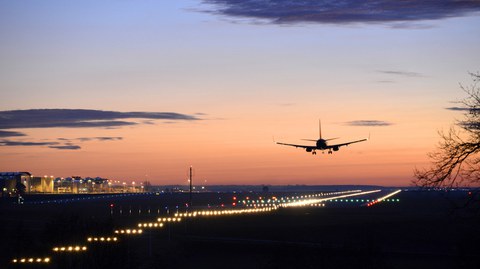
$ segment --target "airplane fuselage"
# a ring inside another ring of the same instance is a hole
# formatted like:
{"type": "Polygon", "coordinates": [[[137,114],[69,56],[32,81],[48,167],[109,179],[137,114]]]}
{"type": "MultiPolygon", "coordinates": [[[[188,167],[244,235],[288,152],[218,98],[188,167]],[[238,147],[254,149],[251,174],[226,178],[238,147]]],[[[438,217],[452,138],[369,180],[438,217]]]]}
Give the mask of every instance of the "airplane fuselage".
{"type": "Polygon", "coordinates": [[[328,148],[329,152],[327,153],[331,154],[333,149],[333,151],[338,151],[339,149],[339,147],[334,145],[335,146],[328,146],[327,144],[327,140],[323,139],[320,139],[316,141],[316,146],[314,150],[313,148],[313,153],[316,150],[322,150],[320,151],[327,150],[328,148]]]}
{"type": "Polygon", "coordinates": [[[327,149],[327,141],[323,139],[320,139],[316,141],[316,149],[322,150],[327,149]]]}

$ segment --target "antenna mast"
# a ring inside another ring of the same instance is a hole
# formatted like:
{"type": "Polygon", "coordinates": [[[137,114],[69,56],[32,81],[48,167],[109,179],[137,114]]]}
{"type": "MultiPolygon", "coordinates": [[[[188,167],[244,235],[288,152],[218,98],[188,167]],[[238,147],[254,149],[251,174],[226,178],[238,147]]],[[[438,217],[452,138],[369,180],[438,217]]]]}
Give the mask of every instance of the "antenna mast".
{"type": "Polygon", "coordinates": [[[192,206],[192,185],[193,187],[192,181],[193,175],[192,170],[192,166],[190,166],[189,173],[189,210],[192,206]]]}

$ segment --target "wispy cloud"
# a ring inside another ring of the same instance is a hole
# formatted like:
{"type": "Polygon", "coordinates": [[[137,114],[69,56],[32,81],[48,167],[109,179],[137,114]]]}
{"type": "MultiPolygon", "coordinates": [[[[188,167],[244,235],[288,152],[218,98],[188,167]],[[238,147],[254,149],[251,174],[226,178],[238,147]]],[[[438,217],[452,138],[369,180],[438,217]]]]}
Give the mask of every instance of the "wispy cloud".
{"type": "Polygon", "coordinates": [[[148,119],[173,120],[200,120],[196,116],[169,112],[125,112],[79,109],[31,109],[29,110],[20,110],[0,111],[0,129],[42,128],[51,128],[60,127],[67,128],[114,127],[126,126],[140,124],[135,121],[125,121],[125,119],[148,119]]]}
{"type": "Polygon", "coordinates": [[[6,131],[0,130],[0,137],[11,137],[26,136],[26,134],[20,132],[10,131],[6,131]]]}
{"type": "Polygon", "coordinates": [[[40,142],[22,141],[18,141],[4,140],[0,140],[0,146],[52,146],[60,144],[57,142],[40,142]]]}
{"type": "Polygon", "coordinates": [[[72,143],[69,142],[65,143],[53,142],[49,141],[45,142],[21,141],[4,140],[0,140],[0,146],[8,146],[23,147],[42,146],[46,146],[49,148],[63,150],[76,150],[81,149],[81,147],[72,143]]]}
{"type": "Polygon", "coordinates": [[[346,125],[353,126],[370,126],[374,127],[387,126],[393,125],[394,124],[389,122],[377,120],[354,120],[356,121],[351,121],[343,123],[346,125]]]}
{"type": "Polygon", "coordinates": [[[480,2],[476,0],[465,0],[461,1],[455,0],[426,1],[410,0],[368,0],[364,1],[352,0],[304,0],[300,1],[294,0],[202,0],[212,8],[205,12],[238,18],[248,18],[254,20],[265,20],[271,23],[278,24],[321,23],[339,24],[396,22],[395,26],[404,28],[405,24],[398,24],[398,22],[411,22],[425,20],[434,20],[446,18],[464,16],[480,10],[480,2]]]}
{"type": "Polygon", "coordinates": [[[82,142],[95,140],[100,141],[108,141],[121,140],[124,138],[122,137],[80,137],[82,138],[71,139],[73,140],[77,140],[82,141],[82,142]]]}
{"type": "Polygon", "coordinates": [[[420,73],[414,72],[405,71],[391,70],[379,70],[378,72],[380,73],[397,76],[412,77],[424,77],[424,75],[420,73]]]}
{"type": "Polygon", "coordinates": [[[62,150],[76,150],[81,149],[81,146],[76,143],[79,143],[91,141],[116,141],[123,140],[123,137],[82,137],[80,138],[71,138],[73,139],[65,138],[57,138],[56,141],[44,141],[40,142],[26,141],[21,140],[17,141],[11,140],[0,140],[0,146],[47,146],[50,148],[62,150]]]}
{"type": "Polygon", "coordinates": [[[78,150],[82,148],[78,145],[59,145],[57,146],[49,146],[49,148],[57,149],[62,150],[78,150]]]}

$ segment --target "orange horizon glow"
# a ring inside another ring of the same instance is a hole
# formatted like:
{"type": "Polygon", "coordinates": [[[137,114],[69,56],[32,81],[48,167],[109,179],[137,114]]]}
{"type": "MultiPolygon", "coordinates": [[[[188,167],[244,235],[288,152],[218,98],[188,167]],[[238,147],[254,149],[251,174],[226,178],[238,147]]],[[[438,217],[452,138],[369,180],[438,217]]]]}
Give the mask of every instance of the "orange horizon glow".
{"type": "MultiPolygon", "coordinates": [[[[338,142],[361,138],[370,132],[371,140],[339,148],[338,152],[313,155],[300,149],[275,144],[268,132],[282,129],[282,124],[260,126],[256,121],[247,128],[238,128],[249,123],[230,123],[222,120],[208,120],[197,122],[179,122],[173,126],[160,123],[124,129],[102,130],[102,134],[115,135],[122,133],[123,141],[93,142],[84,143],[81,150],[73,151],[63,151],[46,148],[19,148],[11,147],[11,157],[0,164],[0,169],[4,171],[28,171],[35,175],[53,175],[57,177],[66,177],[74,175],[143,182],[147,180],[156,185],[187,184],[189,166],[193,165],[195,172],[195,184],[200,185],[288,185],[296,184],[319,185],[342,185],[346,184],[361,185],[411,186],[414,168],[428,165],[427,151],[435,145],[427,138],[414,145],[410,143],[408,132],[404,135],[396,131],[401,126],[375,127],[347,127],[324,120],[323,133],[325,137],[342,136],[338,142]],[[390,140],[397,140],[396,144],[391,144],[390,140]],[[258,134],[251,130],[259,130],[258,134]]],[[[310,144],[315,142],[302,141],[297,138],[315,138],[317,128],[314,122],[302,130],[294,130],[287,128],[275,139],[289,142],[310,144]]],[[[82,130],[59,128],[49,130],[38,130],[36,136],[59,137],[85,136],[91,134],[89,129],[82,130]]],[[[30,129],[27,133],[36,133],[36,129],[30,129]]],[[[436,133],[432,132],[432,138],[436,138],[436,133]]]]}

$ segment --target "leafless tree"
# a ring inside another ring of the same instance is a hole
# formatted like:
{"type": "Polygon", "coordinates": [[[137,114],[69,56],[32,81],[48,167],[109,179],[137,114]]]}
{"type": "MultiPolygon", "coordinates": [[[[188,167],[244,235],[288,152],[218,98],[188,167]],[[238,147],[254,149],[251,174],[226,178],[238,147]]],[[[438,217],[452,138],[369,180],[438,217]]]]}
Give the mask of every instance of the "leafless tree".
{"type": "Polygon", "coordinates": [[[471,86],[464,86],[460,85],[461,89],[467,94],[466,98],[459,102],[460,106],[451,108],[453,110],[459,110],[464,112],[464,118],[458,121],[450,128],[448,132],[439,132],[441,139],[436,150],[428,154],[432,164],[430,168],[414,170],[415,179],[414,182],[417,186],[428,187],[456,187],[462,185],[478,185],[480,182],[480,86],[480,73],[470,73],[473,80],[471,86]]]}

